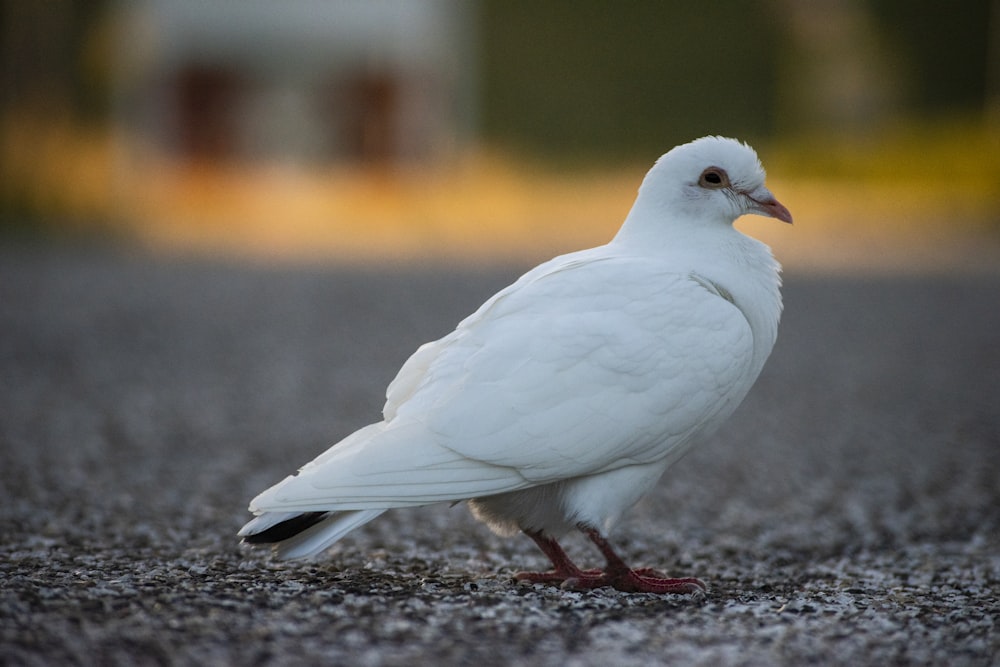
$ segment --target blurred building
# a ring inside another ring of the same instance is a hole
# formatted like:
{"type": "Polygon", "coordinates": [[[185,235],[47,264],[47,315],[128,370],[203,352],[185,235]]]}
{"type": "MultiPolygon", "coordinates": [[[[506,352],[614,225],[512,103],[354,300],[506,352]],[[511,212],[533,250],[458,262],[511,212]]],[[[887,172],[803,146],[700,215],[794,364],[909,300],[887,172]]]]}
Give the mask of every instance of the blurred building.
{"type": "Polygon", "coordinates": [[[375,165],[435,161],[452,153],[471,136],[475,122],[475,5],[457,0],[378,0],[370,2],[307,0],[243,0],[237,5],[189,0],[146,0],[121,6],[124,16],[118,47],[115,115],[119,125],[167,156],[189,161],[276,161],[375,165]]]}

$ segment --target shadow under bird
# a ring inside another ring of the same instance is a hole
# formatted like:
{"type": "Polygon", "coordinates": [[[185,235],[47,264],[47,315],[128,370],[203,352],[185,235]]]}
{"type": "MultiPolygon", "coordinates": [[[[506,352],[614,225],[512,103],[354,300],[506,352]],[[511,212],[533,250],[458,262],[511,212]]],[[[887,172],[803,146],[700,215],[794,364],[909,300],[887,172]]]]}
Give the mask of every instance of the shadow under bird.
{"type": "Polygon", "coordinates": [[[552,561],[552,571],[516,573],[516,579],[582,589],[610,586],[623,591],[696,594],[706,586],[697,578],[670,578],[655,569],[628,567],[605,537],[612,524],[657,484],[664,471],[729,417],[755,382],[775,342],[781,311],[780,268],[766,245],[735,230],[732,223],[743,214],[759,214],[791,223],[790,213],[765,186],[765,173],[753,149],[731,138],[705,137],[673,149],[659,159],[644,178],[634,204],[616,236],[605,245],[557,257],[533,269],[491,298],[445,337],[422,346],[407,360],[387,389],[382,421],[361,428],[252,500],[249,508],[256,516],[238,532],[246,544],[273,544],[280,558],[315,556],[352,530],[395,508],[467,501],[474,515],[500,534],[526,533],[552,561]],[[574,528],[584,532],[607,561],[602,569],[581,569],[568,558],[556,539],[574,528]]]}

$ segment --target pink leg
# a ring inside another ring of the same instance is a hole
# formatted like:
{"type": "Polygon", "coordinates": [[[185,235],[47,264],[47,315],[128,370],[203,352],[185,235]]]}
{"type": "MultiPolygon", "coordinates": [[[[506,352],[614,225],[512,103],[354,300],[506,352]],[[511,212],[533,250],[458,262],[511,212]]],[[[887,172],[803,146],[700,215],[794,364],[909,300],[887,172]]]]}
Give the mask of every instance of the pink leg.
{"type": "Polygon", "coordinates": [[[555,539],[534,531],[524,531],[526,535],[532,538],[539,547],[553,563],[554,569],[546,572],[519,572],[514,575],[516,580],[543,583],[561,584],[566,581],[587,580],[599,577],[603,574],[600,570],[581,570],[572,562],[555,539]]]}
{"type": "Polygon", "coordinates": [[[582,570],[571,561],[556,540],[539,532],[525,531],[553,563],[554,569],[547,572],[519,572],[514,576],[518,580],[540,583],[558,584],[569,589],[588,589],[609,586],[627,592],[675,593],[684,594],[702,592],[706,589],[705,584],[696,578],[673,579],[651,568],[630,569],[612,548],[608,542],[595,528],[579,526],[604,555],[608,565],[603,571],[598,569],[582,570]]]}
{"type": "Polygon", "coordinates": [[[604,573],[602,585],[609,585],[619,590],[629,592],[671,593],[686,594],[704,592],[707,586],[698,578],[668,578],[661,573],[650,568],[630,569],[612,548],[608,541],[594,528],[582,526],[580,528],[599,549],[606,559],[607,563],[604,573]]]}

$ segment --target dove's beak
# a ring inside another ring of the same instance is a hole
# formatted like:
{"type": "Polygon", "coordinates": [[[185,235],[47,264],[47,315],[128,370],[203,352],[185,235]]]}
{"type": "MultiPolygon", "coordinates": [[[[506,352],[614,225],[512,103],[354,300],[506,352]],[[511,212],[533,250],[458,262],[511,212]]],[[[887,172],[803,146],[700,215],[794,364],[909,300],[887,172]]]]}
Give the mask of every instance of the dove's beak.
{"type": "Polygon", "coordinates": [[[792,225],[793,220],[790,211],[773,196],[770,191],[762,187],[748,193],[743,193],[751,202],[750,210],[752,212],[777,219],[792,225]]]}

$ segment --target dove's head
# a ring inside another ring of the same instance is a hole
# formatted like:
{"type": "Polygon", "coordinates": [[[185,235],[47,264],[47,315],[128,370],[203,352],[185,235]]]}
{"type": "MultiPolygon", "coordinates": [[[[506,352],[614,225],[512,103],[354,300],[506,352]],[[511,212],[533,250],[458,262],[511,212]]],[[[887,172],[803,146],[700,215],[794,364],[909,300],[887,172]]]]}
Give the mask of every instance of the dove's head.
{"type": "Polygon", "coordinates": [[[676,147],[661,157],[646,176],[640,189],[639,200],[682,215],[688,219],[720,220],[729,223],[744,214],[756,214],[772,217],[788,223],[792,222],[792,215],[765,186],[765,172],[754,150],[746,144],[733,139],[709,136],[676,147]]]}

